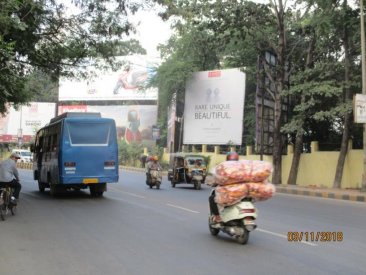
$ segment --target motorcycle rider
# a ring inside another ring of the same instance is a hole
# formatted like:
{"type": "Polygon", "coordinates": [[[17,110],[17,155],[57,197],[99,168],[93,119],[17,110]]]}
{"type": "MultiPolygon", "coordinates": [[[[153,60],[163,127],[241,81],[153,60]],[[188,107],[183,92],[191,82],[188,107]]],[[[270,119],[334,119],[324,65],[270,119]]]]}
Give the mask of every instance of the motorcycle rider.
{"type": "MultiPolygon", "coordinates": [[[[218,207],[215,201],[215,191],[214,189],[209,197],[209,204],[212,217],[212,221],[216,223],[221,223],[222,221],[222,220],[219,213],[218,207]]],[[[226,157],[226,161],[237,161],[239,160],[239,156],[237,152],[233,151],[229,152],[228,152],[226,157]]],[[[214,187],[218,185],[216,183],[212,183],[211,186],[214,187]]]]}
{"type": "Polygon", "coordinates": [[[20,191],[22,186],[19,182],[19,173],[17,169],[16,164],[17,160],[20,159],[20,155],[16,153],[12,153],[9,158],[5,160],[0,163],[0,187],[3,188],[9,186],[13,188],[13,193],[14,199],[12,196],[12,203],[16,205],[16,200],[20,199],[19,198],[20,191]]]}

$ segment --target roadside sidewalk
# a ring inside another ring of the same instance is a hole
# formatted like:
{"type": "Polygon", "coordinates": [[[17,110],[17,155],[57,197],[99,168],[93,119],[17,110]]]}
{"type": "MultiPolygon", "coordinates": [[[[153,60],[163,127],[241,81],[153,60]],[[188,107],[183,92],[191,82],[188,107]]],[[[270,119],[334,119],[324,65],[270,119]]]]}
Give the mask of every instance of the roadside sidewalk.
{"type": "Polygon", "coordinates": [[[318,197],[335,199],[355,201],[366,202],[366,192],[362,192],[356,189],[339,189],[329,188],[309,187],[305,187],[293,185],[277,185],[276,188],[276,192],[280,193],[284,193],[296,195],[301,195],[318,197]]]}
{"type": "MultiPolygon", "coordinates": [[[[366,202],[366,192],[361,192],[360,190],[350,189],[334,189],[314,187],[305,187],[294,185],[276,185],[276,193],[282,193],[294,195],[300,195],[317,197],[334,199],[355,201],[362,202],[366,202]]],[[[120,166],[121,169],[131,171],[144,172],[145,170],[144,168],[128,167],[124,166],[120,166]]],[[[166,175],[166,171],[163,171],[164,175],[166,175]]]]}

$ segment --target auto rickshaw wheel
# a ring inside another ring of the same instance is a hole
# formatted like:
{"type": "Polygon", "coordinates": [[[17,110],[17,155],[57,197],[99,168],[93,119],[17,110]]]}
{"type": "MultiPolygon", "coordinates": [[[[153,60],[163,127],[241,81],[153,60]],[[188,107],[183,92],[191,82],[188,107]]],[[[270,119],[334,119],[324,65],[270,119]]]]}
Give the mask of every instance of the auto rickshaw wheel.
{"type": "Polygon", "coordinates": [[[194,184],[196,190],[200,190],[201,188],[201,182],[200,181],[196,181],[194,184]]]}

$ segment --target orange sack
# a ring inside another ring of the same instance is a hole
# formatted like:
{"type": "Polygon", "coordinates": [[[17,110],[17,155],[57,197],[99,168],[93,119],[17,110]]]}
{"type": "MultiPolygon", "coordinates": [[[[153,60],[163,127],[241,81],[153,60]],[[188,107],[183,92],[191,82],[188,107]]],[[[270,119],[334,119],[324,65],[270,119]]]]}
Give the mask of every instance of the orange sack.
{"type": "Polygon", "coordinates": [[[252,198],[257,201],[262,201],[266,200],[270,198],[274,195],[275,191],[275,187],[272,183],[264,182],[252,182],[248,183],[239,183],[230,185],[220,186],[216,186],[215,197],[215,202],[222,206],[229,206],[240,202],[243,198],[248,197],[252,198]]]}
{"type": "Polygon", "coordinates": [[[243,184],[236,184],[221,186],[217,186],[215,190],[215,202],[220,205],[225,206],[233,205],[234,204],[238,202],[248,195],[248,188],[247,184],[241,183],[243,184]]]}
{"type": "Polygon", "coordinates": [[[256,200],[257,201],[262,201],[266,200],[270,198],[274,195],[275,191],[275,186],[271,183],[258,183],[254,182],[252,183],[247,183],[248,191],[248,197],[250,197],[256,200]]]}
{"type": "Polygon", "coordinates": [[[264,161],[248,160],[241,160],[237,161],[225,161],[216,166],[214,169],[215,180],[218,185],[229,185],[237,183],[250,182],[263,182],[269,177],[272,172],[272,164],[268,162],[264,161]]]}

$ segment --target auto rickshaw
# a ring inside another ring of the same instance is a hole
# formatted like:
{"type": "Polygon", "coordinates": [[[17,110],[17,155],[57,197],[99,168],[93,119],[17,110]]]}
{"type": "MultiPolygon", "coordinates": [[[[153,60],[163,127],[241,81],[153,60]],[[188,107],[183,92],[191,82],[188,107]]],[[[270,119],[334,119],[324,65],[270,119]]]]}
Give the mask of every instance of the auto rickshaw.
{"type": "Polygon", "coordinates": [[[205,181],[207,173],[207,168],[204,156],[198,155],[180,154],[176,154],[171,158],[170,168],[168,171],[168,180],[170,181],[173,188],[178,184],[193,184],[196,190],[200,190],[202,185],[205,181]]]}

